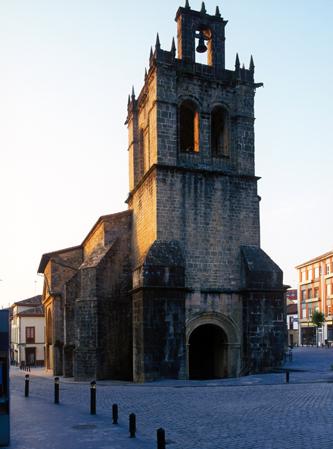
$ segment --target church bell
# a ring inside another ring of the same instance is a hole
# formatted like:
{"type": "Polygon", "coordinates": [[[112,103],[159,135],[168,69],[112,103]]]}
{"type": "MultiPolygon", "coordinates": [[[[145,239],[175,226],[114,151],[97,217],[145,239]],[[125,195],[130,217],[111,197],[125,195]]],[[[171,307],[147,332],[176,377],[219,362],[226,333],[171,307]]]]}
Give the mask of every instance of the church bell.
{"type": "Polygon", "coordinates": [[[203,32],[201,31],[200,30],[199,37],[199,42],[197,47],[196,50],[199,53],[203,53],[207,51],[207,46],[205,45],[205,41],[203,32]]]}

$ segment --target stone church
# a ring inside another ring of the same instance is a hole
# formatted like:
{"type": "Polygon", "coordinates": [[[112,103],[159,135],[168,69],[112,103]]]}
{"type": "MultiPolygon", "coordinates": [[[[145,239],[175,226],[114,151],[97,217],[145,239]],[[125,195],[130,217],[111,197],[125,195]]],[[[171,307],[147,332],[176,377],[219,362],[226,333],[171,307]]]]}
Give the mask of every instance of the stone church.
{"type": "Polygon", "coordinates": [[[248,68],[241,66],[237,55],[233,71],[225,68],[225,29],[227,21],[222,18],[218,6],[213,14],[208,13],[203,2],[200,12],[193,10],[187,1],[176,13],[177,31],[177,44],[173,41],[170,51],[162,50],[158,36],[141,91],[136,98],[134,90],[128,101],[129,194],[125,211],[100,217],[80,245],[48,253],[42,256],[38,272],[44,274],[43,300],[46,316],[46,365],[55,375],[74,376],[76,380],[93,379],[124,379],[142,382],[161,378],[188,379],[222,378],[261,371],[277,366],[282,363],[286,338],[283,275],[280,269],[260,247],[259,198],[255,170],[254,119],[254,98],[256,89],[263,84],[254,81],[254,65],[252,57],[248,68]]]}

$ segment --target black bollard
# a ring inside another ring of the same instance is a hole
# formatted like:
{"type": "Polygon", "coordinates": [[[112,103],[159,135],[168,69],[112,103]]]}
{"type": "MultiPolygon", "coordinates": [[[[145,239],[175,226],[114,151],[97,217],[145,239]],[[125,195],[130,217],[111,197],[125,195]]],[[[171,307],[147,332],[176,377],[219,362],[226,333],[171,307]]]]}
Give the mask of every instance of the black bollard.
{"type": "Polygon", "coordinates": [[[59,377],[55,377],[54,380],[54,402],[55,404],[59,404],[59,377]]]}
{"type": "Polygon", "coordinates": [[[112,416],[113,424],[118,424],[118,406],[117,404],[113,404],[112,407],[112,416]]]}
{"type": "Polygon", "coordinates": [[[129,415],[129,428],[130,438],[135,438],[136,430],[136,415],[133,413],[129,415]]]}
{"type": "Polygon", "coordinates": [[[25,397],[29,397],[29,375],[27,375],[29,374],[25,375],[25,397]]]}
{"type": "Polygon", "coordinates": [[[289,370],[286,370],[286,383],[289,383],[289,374],[290,376],[289,370]]]}
{"type": "Polygon", "coordinates": [[[157,449],[165,449],[166,445],[165,438],[165,432],[163,428],[159,428],[157,431],[157,449]]]}
{"type": "Polygon", "coordinates": [[[90,390],[90,413],[93,415],[97,414],[96,413],[96,382],[94,381],[92,381],[90,385],[91,385],[90,390]]]}

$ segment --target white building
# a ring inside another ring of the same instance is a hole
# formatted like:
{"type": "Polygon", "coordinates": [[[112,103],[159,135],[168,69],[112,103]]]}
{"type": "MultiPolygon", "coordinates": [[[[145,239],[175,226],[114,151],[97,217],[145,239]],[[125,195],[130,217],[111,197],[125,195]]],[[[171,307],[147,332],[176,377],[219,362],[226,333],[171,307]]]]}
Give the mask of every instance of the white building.
{"type": "Polygon", "coordinates": [[[44,365],[45,326],[45,319],[43,307],[41,303],[41,295],[16,302],[11,306],[11,356],[12,362],[19,364],[25,364],[31,366],[40,366],[44,365]]]}

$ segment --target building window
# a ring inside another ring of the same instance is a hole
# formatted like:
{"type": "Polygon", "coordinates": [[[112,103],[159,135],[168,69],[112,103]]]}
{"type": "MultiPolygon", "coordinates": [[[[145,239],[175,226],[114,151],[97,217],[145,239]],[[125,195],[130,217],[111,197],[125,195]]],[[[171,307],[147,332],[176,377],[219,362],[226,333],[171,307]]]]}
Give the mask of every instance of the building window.
{"type": "Polygon", "coordinates": [[[196,106],[191,100],[186,100],[180,105],[179,114],[180,147],[180,151],[185,152],[199,152],[199,114],[196,106]]]}
{"type": "Polygon", "coordinates": [[[312,316],[312,305],[310,302],[308,305],[308,317],[311,318],[312,316]]]}
{"type": "Polygon", "coordinates": [[[326,295],[327,297],[331,295],[331,283],[327,283],[326,286],[326,295]]]}
{"type": "Polygon", "coordinates": [[[306,275],[305,271],[302,271],[301,274],[301,282],[304,282],[306,279],[306,275]]]}
{"type": "Polygon", "coordinates": [[[35,343],[35,327],[26,327],[26,343],[35,343]]]}
{"type": "Polygon", "coordinates": [[[310,299],[312,298],[312,289],[310,288],[308,289],[307,298],[310,299]]]}
{"type": "Polygon", "coordinates": [[[303,301],[301,305],[302,311],[302,318],[306,318],[306,303],[304,302],[303,301]]]}
{"type": "Polygon", "coordinates": [[[330,264],[328,264],[330,263],[326,264],[326,270],[325,271],[326,275],[330,274],[330,264]]]}
{"type": "Polygon", "coordinates": [[[320,275],[319,267],[316,267],[314,271],[315,275],[315,278],[318,279],[320,275]]]}
{"type": "Polygon", "coordinates": [[[315,298],[319,298],[319,287],[315,287],[314,290],[314,296],[315,298]]]}
{"type": "Polygon", "coordinates": [[[307,277],[310,282],[312,279],[312,269],[309,269],[308,272],[308,277],[307,277]]]}
{"type": "Polygon", "coordinates": [[[333,308],[332,307],[331,300],[330,300],[328,301],[327,302],[327,311],[328,315],[331,315],[332,313],[333,308]]]}
{"type": "Polygon", "coordinates": [[[214,108],[211,114],[211,145],[212,155],[218,157],[224,156],[225,157],[229,156],[229,137],[228,112],[223,108],[219,106],[219,107],[214,108]]]}
{"type": "Polygon", "coordinates": [[[301,291],[301,297],[302,301],[305,301],[306,297],[306,290],[305,289],[301,291]]]}

